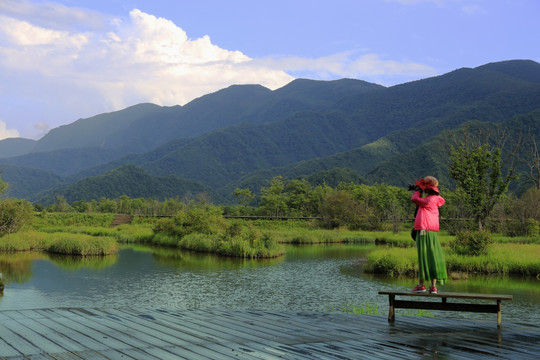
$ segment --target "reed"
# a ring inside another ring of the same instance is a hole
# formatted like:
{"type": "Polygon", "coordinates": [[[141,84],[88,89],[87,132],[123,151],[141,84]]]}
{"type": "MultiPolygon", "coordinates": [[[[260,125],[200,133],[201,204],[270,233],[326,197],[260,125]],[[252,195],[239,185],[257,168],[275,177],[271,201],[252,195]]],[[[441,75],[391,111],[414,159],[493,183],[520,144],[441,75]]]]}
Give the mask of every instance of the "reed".
{"type": "MultiPolygon", "coordinates": [[[[519,275],[540,277],[540,249],[537,245],[531,244],[497,243],[492,246],[486,255],[473,256],[456,254],[446,248],[445,255],[448,272],[455,272],[506,275],[519,275]]],[[[415,275],[418,270],[416,248],[400,248],[380,247],[368,254],[366,263],[363,270],[372,273],[380,273],[394,276],[399,275],[415,275]]]]}
{"type": "Polygon", "coordinates": [[[375,237],[367,232],[351,231],[344,229],[328,230],[330,229],[320,229],[304,227],[291,227],[289,223],[285,226],[266,227],[265,231],[270,234],[279,243],[302,244],[331,243],[372,243],[375,241],[375,237]]]}
{"type": "Polygon", "coordinates": [[[36,214],[33,224],[38,228],[50,226],[87,226],[108,227],[111,223],[114,217],[114,214],[88,213],[51,213],[44,212],[36,214]]]}
{"type": "Polygon", "coordinates": [[[39,232],[34,230],[28,231],[23,231],[11,234],[8,234],[0,238],[0,251],[41,251],[45,250],[50,240],[50,235],[46,233],[39,232]]]}
{"type": "Polygon", "coordinates": [[[272,258],[280,256],[284,254],[284,248],[268,237],[264,235],[260,238],[251,239],[238,236],[230,238],[226,238],[222,236],[214,235],[209,235],[198,233],[192,233],[183,237],[178,243],[179,247],[184,249],[202,252],[215,253],[225,256],[231,257],[248,258],[272,258]]]}
{"type": "Polygon", "coordinates": [[[42,251],[59,254],[88,256],[89,255],[106,255],[115,253],[117,250],[117,243],[115,239],[111,237],[100,237],[83,234],[76,234],[61,232],[49,233],[34,231],[25,231],[4,236],[0,238],[0,251],[42,251]]]}
{"type": "Polygon", "coordinates": [[[447,255],[447,265],[450,271],[490,274],[509,275],[518,275],[535,276],[540,277],[540,246],[533,244],[498,243],[500,244],[493,244],[487,255],[483,256],[468,256],[453,254],[447,255]]]}
{"type": "Polygon", "coordinates": [[[154,234],[150,242],[154,245],[172,247],[178,247],[179,245],[179,239],[175,235],[171,235],[163,233],[156,233],[158,234],[154,234]]]}
{"type": "Polygon", "coordinates": [[[47,252],[68,255],[77,255],[81,256],[98,255],[108,255],[116,253],[118,246],[116,240],[112,237],[94,236],[83,234],[77,234],[55,233],[46,249],[47,252]]]}
{"type": "Polygon", "coordinates": [[[39,232],[50,233],[58,233],[83,234],[94,236],[107,236],[116,238],[120,243],[151,243],[154,235],[151,225],[145,224],[138,224],[134,225],[121,225],[113,228],[92,226],[48,226],[39,228],[39,232]]]}
{"type": "Polygon", "coordinates": [[[113,229],[109,236],[113,236],[121,243],[152,243],[154,240],[154,233],[152,229],[152,225],[147,223],[137,223],[139,224],[125,225],[121,225],[113,229]]]}
{"type": "Polygon", "coordinates": [[[406,275],[415,275],[418,271],[418,265],[416,248],[381,247],[375,249],[367,255],[367,261],[364,266],[364,271],[372,273],[377,273],[386,274],[391,276],[406,275]]]}

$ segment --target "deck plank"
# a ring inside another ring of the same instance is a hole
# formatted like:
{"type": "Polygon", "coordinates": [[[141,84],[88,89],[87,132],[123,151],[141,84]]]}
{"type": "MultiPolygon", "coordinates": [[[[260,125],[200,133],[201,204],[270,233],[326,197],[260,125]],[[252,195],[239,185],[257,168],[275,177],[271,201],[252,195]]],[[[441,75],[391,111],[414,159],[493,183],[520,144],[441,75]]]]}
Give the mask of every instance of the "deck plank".
{"type": "Polygon", "coordinates": [[[61,308],[11,311],[0,311],[0,359],[60,359],[64,360],[85,359],[244,359],[248,360],[277,359],[355,359],[359,358],[382,359],[435,357],[458,359],[540,359],[540,325],[507,321],[501,329],[494,328],[491,321],[451,318],[400,317],[393,323],[388,323],[385,315],[363,315],[241,310],[200,309],[194,310],[126,308],[108,309],[84,308],[61,308]]]}

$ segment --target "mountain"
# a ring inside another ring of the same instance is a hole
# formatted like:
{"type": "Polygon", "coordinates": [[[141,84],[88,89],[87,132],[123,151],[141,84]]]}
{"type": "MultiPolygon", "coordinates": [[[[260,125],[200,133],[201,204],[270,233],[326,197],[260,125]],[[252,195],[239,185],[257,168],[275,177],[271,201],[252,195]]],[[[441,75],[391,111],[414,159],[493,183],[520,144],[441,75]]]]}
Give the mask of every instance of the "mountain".
{"type": "Polygon", "coordinates": [[[81,171],[89,167],[91,167],[111,161],[119,157],[122,154],[117,150],[109,150],[97,148],[71,148],[69,149],[60,149],[41,152],[37,152],[9,158],[0,159],[0,163],[12,165],[39,169],[57,174],[61,176],[67,176],[81,171]]]}
{"type": "MultiPolygon", "coordinates": [[[[292,82],[280,89],[272,91],[259,85],[235,85],[194,100],[184,106],[162,107],[151,104],[140,104],[115,112],[97,115],[86,119],[80,119],[71,124],[62,126],[52,130],[35,144],[31,151],[26,152],[24,157],[1,161],[9,164],[35,167],[48,171],[56,172],[62,167],[62,174],[70,174],[98,165],[93,161],[81,161],[81,152],[64,151],[68,149],[82,149],[90,157],[102,157],[104,162],[116,159],[133,153],[143,154],[176,139],[190,139],[206,133],[242,123],[263,123],[279,120],[300,111],[309,110],[323,111],[342,98],[344,94],[365,92],[383,87],[358,80],[344,79],[329,82],[299,79],[292,82]],[[54,151],[66,152],[61,159],[55,155],[54,151]],[[44,161],[42,155],[49,151],[49,160],[44,161]]],[[[0,152],[0,157],[9,157],[0,152]]],[[[0,143],[0,151],[2,147],[3,139],[0,143]]],[[[11,157],[18,155],[11,153],[11,157]]]]}
{"type": "Polygon", "coordinates": [[[0,141],[0,158],[7,158],[22,155],[31,152],[35,145],[36,141],[27,139],[19,138],[8,138],[0,141]]]}
{"type": "MultiPolygon", "coordinates": [[[[285,119],[259,125],[243,124],[206,134],[152,162],[138,164],[149,172],[162,175],[171,174],[201,181],[214,188],[222,187],[254,171],[285,166],[307,160],[326,157],[372,143],[372,148],[377,148],[377,141],[383,139],[384,150],[393,149],[388,156],[401,154],[418,146],[423,139],[435,136],[445,129],[451,129],[471,120],[484,121],[498,123],[519,114],[527,113],[539,108],[540,83],[533,83],[490,70],[461,69],[439,77],[348,96],[326,112],[305,111],[293,114],[285,119]]],[[[352,162],[358,162],[352,169],[359,171],[361,175],[372,169],[377,162],[386,159],[376,158],[369,154],[370,146],[358,151],[352,162]]]]}
{"type": "Polygon", "coordinates": [[[53,173],[38,169],[7,165],[1,165],[1,177],[8,185],[5,195],[14,198],[23,198],[30,199],[42,191],[43,191],[60,186],[64,180],[63,178],[53,173]]]}
{"type": "MultiPolygon", "coordinates": [[[[463,131],[464,124],[498,124],[511,128],[525,118],[537,120],[536,114],[540,109],[540,64],[527,60],[515,60],[487,64],[473,69],[462,68],[443,75],[389,87],[348,79],[333,81],[296,80],[279,89],[272,91],[258,85],[237,85],[206,95],[183,106],[163,107],[150,104],[141,104],[116,112],[83,119],[53,130],[45,137],[35,143],[29,154],[0,158],[0,167],[3,177],[18,167],[38,169],[61,177],[62,187],[55,190],[74,199],[84,191],[74,185],[99,178],[100,185],[113,178],[103,176],[120,167],[134,166],[152,179],[166,182],[171,179],[193,182],[213,191],[216,197],[226,200],[235,187],[249,187],[254,191],[265,185],[274,176],[281,175],[287,178],[304,178],[316,183],[322,181],[384,182],[401,186],[428,172],[447,180],[447,159],[439,143],[455,131],[463,131]]],[[[143,193],[159,196],[148,188],[143,193]]],[[[85,190],[85,198],[93,193],[85,190]]],[[[101,194],[96,187],[95,196],[101,194]]]]}
{"type": "MultiPolygon", "coordinates": [[[[100,175],[83,179],[68,187],[63,187],[61,193],[69,203],[79,200],[88,201],[95,199],[106,198],[113,199],[125,195],[131,198],[151,198],[159,200],[164,200],[168,198],[183,198],[187,196],[194,196],[200,193],[207,193],[215,201],[221,200],[211,189],[198,182],[178,178],[173,176],[163,177],[158,177],[150,175],[143,170],[133,165],[125,165],[100,175]]],[[[47,191],[39,194],[38,202],[46,203],[50,203],[54,201],[55,196],[60,192],[56,190],[47,191]]]]}

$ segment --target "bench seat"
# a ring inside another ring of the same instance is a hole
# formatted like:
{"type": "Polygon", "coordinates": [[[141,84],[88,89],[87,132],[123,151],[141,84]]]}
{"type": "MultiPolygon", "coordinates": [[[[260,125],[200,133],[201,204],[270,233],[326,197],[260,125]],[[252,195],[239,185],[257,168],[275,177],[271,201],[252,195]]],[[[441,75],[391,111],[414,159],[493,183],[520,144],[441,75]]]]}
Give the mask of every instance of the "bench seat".
{"type": "Polygon", "coordinates": [[[438,310],[492,313],[497,313],[497,325],[500,329],[502,323],[501,316],[501,302],[504,300],[513,300],[513,295],[491,294],[443,292],[435,294],[431,294],[427,292],[423,293],[418,293],[402,291],[379,291],[380,295],[389,295],[389,307],[388,321],[393,322],[395,319],[395,308],[417,309],[438,310]],[[495,304],[485,304],[457,302],[448,302],[447,299],[465,299],[488,300],[495,301],[495,304]],[[437,300],[441,298],[441,301],[425,301],[403,300],[396,300],[396,296],[401,296],[414,297],[437,300]]]}

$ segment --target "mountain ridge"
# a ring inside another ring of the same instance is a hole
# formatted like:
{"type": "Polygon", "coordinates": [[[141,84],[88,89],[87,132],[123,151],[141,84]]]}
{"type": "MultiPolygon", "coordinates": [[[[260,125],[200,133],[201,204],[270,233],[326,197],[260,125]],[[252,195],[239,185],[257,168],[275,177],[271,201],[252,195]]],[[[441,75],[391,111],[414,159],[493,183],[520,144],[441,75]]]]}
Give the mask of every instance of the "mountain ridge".
{"type": "MultiPolygon", "coordinates": [[[[76,151],[63,149],[0,159],[0,170],[9,165],[9,172],[16,166],[39,169],[61,176],[65,184],[60,193],[76,182],[109,172],[120,166],[135,165],[151,177],[173,176],[186,181],[194,181],[214,190],[220,189],[215,198],[226,198],[236,186],[261,184],[277,172],[292,177],[315,178],[330,177],[376,182],[386,179],[378,169],[382,166],[398,168],[394,177],[411,176],[411,169],[404,169],[404,156],[444,131],[456,129],[470,121],[503,123],[517,116],[531,114],[540,109],[540,64],[526,60],[514,60],[486,64],[475,68],[462,68],[439,76],[388,87],[353,79],[344,79],[327,82],[298,78],[282,88],[272,91],[259,85],[236,85],[202,97],[181,107],[161,107],[150,104],[140,104],[141,113],[136,112],[137,106],[126,108],[137,115],[118,124],[123,130],[106,137],[115,147],[100,146],[88,147],[76,151]],[[397,164],[391,159],[402,159],[397,164]]],[[[436,165],[445,159],[434,153],[436,165]]],[[[100,138],[96,135],[92,140],[95,146],[100,138]]],[[[24,197],[33,197],[29,188],[24,197]]],[[[102,120],[111,115],[102,114],[102,120]]],[[[435,169],[426,164],[425,169],[435,169]]],[[[423,168],[414,167],[418,173],[423,168]]]]}

